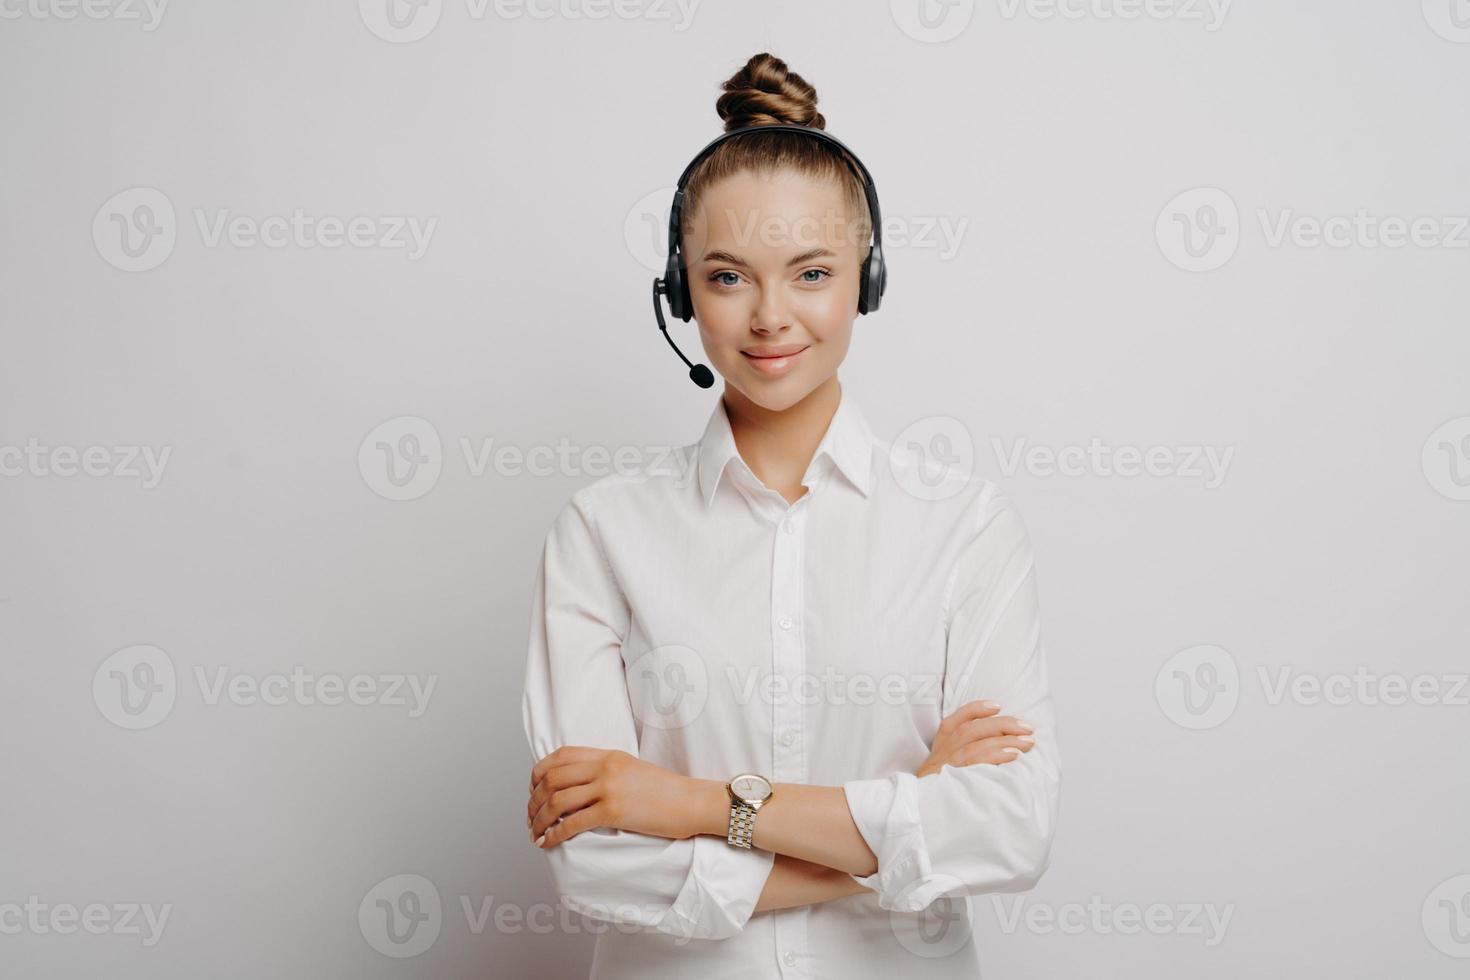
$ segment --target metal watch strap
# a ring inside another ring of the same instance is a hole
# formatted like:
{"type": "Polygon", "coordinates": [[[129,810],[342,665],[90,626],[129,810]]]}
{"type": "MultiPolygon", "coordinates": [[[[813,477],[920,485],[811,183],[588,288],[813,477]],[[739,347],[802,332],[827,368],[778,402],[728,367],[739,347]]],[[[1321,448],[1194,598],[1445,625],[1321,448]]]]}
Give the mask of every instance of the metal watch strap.
{"type": "Polygon", "coordinates": [[[734,846],[751,849],[755,819],[758,809],[741,800],[732,799],[727,834],[727,842],[734,846]]]}

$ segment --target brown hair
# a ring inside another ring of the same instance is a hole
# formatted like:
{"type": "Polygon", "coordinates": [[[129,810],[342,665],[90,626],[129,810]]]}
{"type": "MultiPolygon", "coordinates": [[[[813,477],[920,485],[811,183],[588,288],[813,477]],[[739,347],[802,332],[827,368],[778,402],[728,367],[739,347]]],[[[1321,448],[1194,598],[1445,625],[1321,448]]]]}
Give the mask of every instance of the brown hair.
{"type": "MultiPolygon", "coordinates": [[[[843,159],[848,155],[824,142],[796,132],[753,133],[724,141],[693,170],[685,186],[681,231],[687,233],[703,192],[714,183],[733,174],[750,171],[763,175],[787,169],[815,180],[835,182],[842,190],[853,221],[855,238],[865,244],[871,232],[871,220],[861,180],[843,159]]],[[[825,119],[817,109],[817,90],[774,55],[764,52],[751,56],[744,66],[723,83],[723,93],[715,106],[726,131],[753,126],[789,123],[825,130],[825,119]]]]}

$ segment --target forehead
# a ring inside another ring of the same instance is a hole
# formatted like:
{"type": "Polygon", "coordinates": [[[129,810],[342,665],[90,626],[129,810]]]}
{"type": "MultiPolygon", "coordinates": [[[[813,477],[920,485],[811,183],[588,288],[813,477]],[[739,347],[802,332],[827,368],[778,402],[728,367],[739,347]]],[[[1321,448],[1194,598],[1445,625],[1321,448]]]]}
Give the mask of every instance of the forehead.
{"type": "Polygon", "coordinates": [[[785,169],[766,173],[743,171],[721,179],[707,187],[690,218],[684,251],[693,261],[710,248],[755,256],[794,253],[820,245],[839,253],[857,248],[855,222],[862,216],[848,205],[842,188],[836,181],[813,178],[785,169]]]}

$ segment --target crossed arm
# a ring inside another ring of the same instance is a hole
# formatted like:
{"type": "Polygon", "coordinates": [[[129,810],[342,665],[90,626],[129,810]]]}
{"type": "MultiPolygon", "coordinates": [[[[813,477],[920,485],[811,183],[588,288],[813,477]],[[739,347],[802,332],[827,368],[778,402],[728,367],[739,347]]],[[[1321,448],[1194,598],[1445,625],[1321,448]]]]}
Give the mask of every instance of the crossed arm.
{"type": "MultiPolygon", "coordinates": [[[[724,782],[682,776],[622,751],[568,745],[548,754],[533,767],[527,817],[531,840],[548,849],[594,827],[613,828],[677,840],[700,835],[725,837],[730,803],[724,782]]],[[[754,912],[821,903],[868,890],[857,878],[876,874],[880,862],[854,822],[843,787],[775,782],[773,798],[761,808],[752,839],[753,846],[777,855],[754,912]]],[[[994,701],[978,700],[966,703],[942,721],[930,755],[914,776],[935,774],[945,765],[1005,764],[1033,746],[1032,727],[1023,720],[999,714],[1000,706],[994,701]]]]}

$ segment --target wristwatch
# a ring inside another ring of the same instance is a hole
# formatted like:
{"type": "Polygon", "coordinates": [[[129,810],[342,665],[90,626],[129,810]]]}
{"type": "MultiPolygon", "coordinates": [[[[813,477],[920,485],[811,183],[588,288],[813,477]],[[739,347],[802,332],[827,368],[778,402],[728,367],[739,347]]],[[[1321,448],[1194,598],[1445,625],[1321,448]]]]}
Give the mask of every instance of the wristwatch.
{"type": "Polygon", "coordinates": [[[759,774],[745,773],[734,777],[726,784],[731,800],[731,805],[728,825],[727,844],[751,850],[755,819],[759,809],[773,796],[773,787],[769,780],[759,774]]]}

